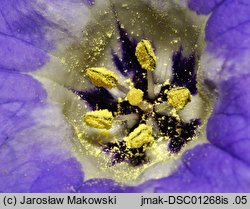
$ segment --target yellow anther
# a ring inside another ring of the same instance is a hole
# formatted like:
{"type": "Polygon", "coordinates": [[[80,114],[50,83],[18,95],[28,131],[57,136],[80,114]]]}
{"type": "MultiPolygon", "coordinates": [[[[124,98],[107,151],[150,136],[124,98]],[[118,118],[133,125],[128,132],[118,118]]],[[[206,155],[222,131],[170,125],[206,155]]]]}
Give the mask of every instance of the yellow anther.
{"type": "Polygon", "coordinates": [[[113,117],[111,112],[106,109],[102,110],[98,110],[89,112],[84,115],[84,122],[89,126],[100,129],[110,129],[112,127],[113,117]]]}
{"type": "Polygon", "coordinates": [[[191,96],[190,92],[187,88],[183,87],[177,87],[165,92],[167,94],[168,104],[175,108],[176,110],[180,110],[184,108],[185,107],[187,103],[191,101],[191,96]]]}
{"type": "Polygon", "coordinates": [[[137,44],[137,45],[135,54],[137,58],[138,62],[139,62],[143,69],[151,71],[154,71],[156,67],[156,58],[155,54],[153,50],[153,48],[149,40],[144,40],[146,39],[142,40],[137,44]]]}
{"type": "Polygon", "coordinates": [[[136,106],[140,104],[143,100],[143,98],[144,92],[142,90],[134,88],[133,88],[128,92],[127,97],[128,101],[131,105],[136,106]]]}
{"type": "Polygon", "coordinates": [[[152,128],[144,124],[141,124],[132,132],[126,137],[124,139],[128,148],[139,148],[145,145],[150,144],[154,142],[154,139],[152,135],[152,128]]]}
{"type": "Polygon", "coordinates": [[[86,69],[86,74],[89,78],[93,84],[99,87],[105,87],[110,89],[116,87],[118,84],[118,80],[117,76],[114,72],[103,67],[92,67],[94,68],[90,68],[86,69]]]}

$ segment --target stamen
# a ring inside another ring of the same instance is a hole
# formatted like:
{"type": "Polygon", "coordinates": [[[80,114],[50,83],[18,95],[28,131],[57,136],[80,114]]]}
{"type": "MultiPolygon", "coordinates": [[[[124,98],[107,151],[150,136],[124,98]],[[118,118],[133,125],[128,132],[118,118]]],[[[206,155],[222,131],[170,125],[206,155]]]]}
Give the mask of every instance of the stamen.
{"type": "Polygon", "coordinates": [[[140,118],[138,114],[134,113],[130,113],[132,114],[123,115],[119,115],[114,119],[118,121],[126,122],[127,128],[129,128],[129,129],[133,127],[137,122],[138,124],[139,118],[140,118]]]}
{"type": "Polygon", "coordinates": [[[89,78],[93,84],[99,87],[105,87],[110,89],[116,87],[117,87],[118,83],[118,78],[116,74],[114,72],[103,67],[92,67],[94,68],[90,68],[86,69],[86,74],[89,78]]]}
{"type": "Polygon", "coordinates": [[[187,103],[191,101],[191,96],[190,92],[187,88],[183,87],[176,87],[178,88],[169,89],[171,90],[164,92],[167,94],[168,104],[175,108],[176,110],[180,110],[184,108],[185,107],[187,103]]]}
{"type": "Polygon", "coordinates": [[[157,114],[164,115],[170,115],[170,113],[172,109],[168,103],[169,102],[163,102],[161,103],[156,103],[154,106],[154,110],[157,114]]]}
{"type": "Polygon", "coordinates": [[[103,129],[110,129],[112,127],[113,119],[112,113],[106,109],[102,110],[98,110],[89,112],[84,115],[84,122],[89,126],[90,126],[94,128],[103,129]]]}
{"type": "Polygon", "coordinates": [[[118,90],[126,94],[127,94],[129,90],[128,91],[128,87],[127,89],[124,85],[118,83],[117,88],[118,90]]]}
{"type": "Polygon", "coordinates": [[[155,120],[153,116],[149,116],[146,122],[146,123],[150,128],[151,126],[154,134],[154,136],[159,136],[160,134],[160,130],[158,126],[156,121],[155,120]]]}
{"type": "Polygon", "coordinates": [[[148,94],[149,98],[153,100],[154,98],[155,100],[156,95],[154,91],[154,81],[153,72],[151,71],[147,71],[147,75],[148,87],[148,94]]]}
{"type": "Polygon", "coordinates": [[[136,48],[136,50],[135,54],[137,58],[138,62],[139,62],[143,69],[150,71],[154,71],[156,67],[156,57],[154,53],[153,48],[149,40],[141,40],[138,44],[136,48]]]}
{"type": "Polygon", "coordinates": [[[139,115],[135,113],[130,113],[132,114],[122,115],[118,115],[115,119],[120,121],[124,121],[137,120],[139,119],[139,115]]]}
{"type": "Polygon", "coordinates": [[[142,101],[139,105],[138,103],[138,107],[145,112],[149,113],[150,111],[152,114],[153,110],[153,105],[149,103],[146,101],[142,101]]]}
{"type": "Polygon", "coordinates": [[[154,87],[154,82],[153,73],[151,73],[155,70],[156,66],[156,57],[154,53],[153,47],[151,45],[150,41],[146,40],[141,40],[137,45],[135,54],[137,58],[138,62],[139,62],[143,69],[147,70],[148,91],[148,95],[150,99],[154,99],[156,95],[155,96],[154,87]]]}
{"type": "Polygon", "coordinates": [[[129,148],[139,148],[145,145],[150,144],[154,142],[154,139],[152,135],[152,128],[144,124],[140,124],[137,128],[126,137],[124,139],[125,143],[126,141],[126,146],[129,148]]]}

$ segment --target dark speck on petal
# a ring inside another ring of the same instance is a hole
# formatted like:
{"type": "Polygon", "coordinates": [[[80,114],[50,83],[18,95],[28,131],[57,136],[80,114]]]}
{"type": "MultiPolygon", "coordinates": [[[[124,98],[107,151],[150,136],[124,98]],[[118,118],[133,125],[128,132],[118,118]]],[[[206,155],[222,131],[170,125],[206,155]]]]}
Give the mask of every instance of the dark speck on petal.
{"type": "Polygon", "coordinates": [[[196,85],[197,81],[196,81],[195,56],[196,55],[192,54],[188,57],[187,58],[183,56],[182,52],[182,48],[180,48],[179,51],[175,52],[172,58],[173,64],[173,77],[171,83],[172,84],[178,86],[183,86],[189,89],[191,93],[193,95],[197,93],[197,89],[196,85]]]}
{"type": "Polygon", "coordinates": [[[95,0],[83,0],[84,3],[91,6],[95,4],[95,0]]]}
{"type": "Polygon", "coordinates": [[[119,58],[117,54],[113,52],[113,61],[116,66],[117,69],[124,75],[132,74],[133,78],[134,79],[132,79],[135,85],[135,88],[138,88],[145,92],[147,92],[147,80],[145,76],[146,71],[142,69],[140,64],[139,63],[135,54],[135,53],[137,42],[136,40],[130,40],[127,33],[125,29],[122,28],[120,23],[118,21],[117,26],[120,36],[121,47],[122,53],[122,58],[119,58]]]}
{"type": "Polygon", "coordinates": [[[100,109],[107,109],[113,112],[116,112],[117,110],[117,102],[113,96],[111,95],[109,91],[102,87],[97,87],[92,90],[88,91],[81,91],[73,90],[74,94],[75,93],[82,98],[81,99],[85,100],[93,110],[100,109]]]}
{"type": "Polygon", "coordinates": [[[176,153],[180,151],[184,144],[185,144],[195,135],[195,131],[196,131],[198,126],[202,124],[201,123],[199,119],[193,119],[195,120],[191,120],[189,123],[185,123],[183,122],[180,126],[181,130],[181,134],[178,136],[172,136],[174,137],[170,140],[169,147],[170,151],[174,153],[176,153]]]}

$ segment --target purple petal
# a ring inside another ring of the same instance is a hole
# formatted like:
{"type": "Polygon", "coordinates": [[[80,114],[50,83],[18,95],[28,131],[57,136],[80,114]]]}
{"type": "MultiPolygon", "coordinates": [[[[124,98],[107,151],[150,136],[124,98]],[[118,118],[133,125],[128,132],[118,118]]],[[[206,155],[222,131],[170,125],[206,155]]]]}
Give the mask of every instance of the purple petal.
{"type": "Polygon", "coordinates": [[[189,0],[189,5],[190,9],[194,10],[195,11],[199,14],[203,14],[206,15],[208,14],[221,4],[225,2],[225,0],[208,0],[210,1],[204,0],[189,0]]]}
{"type": "Polygon", "coordinates": [[[0,7],[0,43],[1,47],[0,52],[0,66],[5,68],[9,70],[20,71],[31,71],[35,70],[43,65],[48,59],[48,55],[42,50],[52,49],[52,45],[45,38],[45,27],[48,23],[42,16],[37,13],[31,11],[31,5],[26,2],[28,1],[22,0],[17,2],[12,0],[2,0],[0,7]]]}
{"type": "MultiPolygon", "coordinates": [[[[249,22],[250,14],[250,3],[246,0],[241,1],[226,1],[215,9],[207,24],[206,31],[206,38],[207,42],[211,45],[208,49],[214,49],[218,50],[222,48],[226,53],[225,56],[233,54],[230,50],[233,50],[233,53],[240,52],[242,52],[237,50],[239,50],[248,48],[250,37],[249,39],[249,35],[250,21],[249,22]],[[234,13],[236,15],[230,15],[234,13]]],[[[237,56],[240,54],[234,54],[237,56]]]]}
{"type": "MultiPolygon", "coordinates": [[[[83,180],[83,176],[79,163],[71,157],[65,141],[56,133],[54,129],[61,128],[61,132],[68,127],[63,127],[63,123],[54,121],[52,126],[46,122],[46,111],[49,111],[49,107],[43,102],[46,98],[46,94],[40,83],[28,75],[23,75],[15,72],[11,73],[2,69],[0,73],[0,126],[0,157],[1,161],[0,166],[0,191],[5,192],[53,192],[70,192],[79,187],[83,180]],[[34,117],[34,112],[39,113],[38,119],[34,117]]],[[[55,108],[51,110],[55,115],[57,113],[55,108]]]]}
{"type": "Polygon", "coordinates": [[[53,164],[43,170],[33,183],[31,187],[30,192],[70,192],[76,192],[76,188],[83,183],[83,175],[81,171],[81,167],[79,162],[76,159],[72,158],[64,161],[58,164],[53,164]]]}
{"type": "MultiPolygon", "coordinates": [[[[62,40],[62,34],[68,32],[66,28],[62,27],[57,23],[62,22],[64,26],[70,18],[71,21],[73,16],[66,13],[61,18],[54,9],[52,16],[57,14],[57,19],[51,21],[48,17],[52,15],[48,13],[44,16],[42,12],[49,8],[42,8],[43,5],[33,1],[22,0],[17,2],[12,0],[8,1],[2,0],[0,7],[0,42],[1,46],[0,53],[0,141],[0,192],[71,192],[80,186],[83,180],[83,175],[81,167],[79,163],[73,156],[71,152],[71,145],[69,141],[72,136],[71,130],[64,120],[61,110],[57,106],[50,104],[49,100],[45,91],[37,80],[28,75],[20,74],[20,72],[24,72],[37,70],[48,61],[48,51],[52,50],[56,45],[55,40],[62,40]],[[52,28],[56,30],[51,35],[49,32],[52,28]],[[68,135],[64,135],[65,131],[68,135]]],[[[79,4],[81,7],[84,2],[80,1],[64,2],[75,7],[79,4]]],[[[51,8],[59,3],[54,0],[51,8]]],[[[80,27],[76,30],[83,30],[80,27]]]]}
{"type": "Polygon", "coordinates": [[[19,71],[23,72],[28,71],[32,71],[36,70],[48,61],[48,56],[43,50],[39,49],[31,44],[27,42],[5,34],[0,34],[0,43],[1,47],[0,52],[0,66],[3,68],[13,71],[19,71]]]}
{"type": "Polygon", "coordinates": [[[95,4],[95,0],[83,0],[84,3],[91,6],[95,4]]]}
{"type": "Polygon", "coordinates": [[[250,76],[245,76],[243,77],[235,78],[228,81],[225,81],[220,84],[220,99],[216,108],[212,116],[209,120],[207,131],[208,137],[211,142],[222,149],[228,152],[233,156],[249,164],[250,164],[250,154],[249,150],[250,142],[250,112],[249,108],[250,104],[250,95],[249,88],[250,76]]]}
{"type": "Polygon", "coordinates": [[[126,186],[121,185],[117,183],[112,180],[108,179],[90,179],[92,180],[85,181],[79,189],[78,187],[78,192],[97,193],[112,193],[133,192],[135,191],[132,187],[126,186]]]}
{"type": "Polygon", "coordinates": [[[58,0],[46,0],[42,1],[34,0],[21,0],[17,1],[13,0],[2,0],[0,7],[0,29],[1,33],[34,46],[45,51],[49,51],[56,48],[56,41],[63,41],[63,38],[69,39],[75,36],[82,35],[82,29],[85,25],[88,19],[89,12],[86,6],[92,4],[94,0],[66,0],[62,1],[58,0]]]}
{"type": "Polygon", "coordinates": [[[46,93],[41,87],[39,83],[30,76],[16,73],[10,73],[2,71],[0,71],[0,114],[0,134],[0,146],[7,140],[18,132],[26,128],[31,127],[34,123],[30,115],[30,111],[36,107],[41,106],[41,101],[46,97],[46,93]]]}
{"type": "Polygon", "coordinates": [[[51,26],[49,21],[39,13],[35,11],[32,5],[34,5],[34,1],[24,0],[17,1],[13,0],[1,0],[0,12],[1,22],[4,26],[1,31],[5,35],[16,39],[34,46],[46,50],[54,48],[52,42],[46,39],[46,27],[51,26]]]}
{"type": "Polygon", "coordinates": [[[241,1],[223,1],[223,4],[217,5],[208,21],[206,29],[206,39],[208,44],[206,51],[207,54],[213,54],[214,57],[218,56],[222,63],[220,71],[216,71],[213,64],[207,63],[207,72],[215,72],[212,77],[208,77],[207,79],[214,80],[218,88],[220,97],[212,116],[209,121],[207,129],[208,138],[212,143],[228,152],[237,158],[248,163],[250,162],[250,155],[247,151],[247,148],[250,144],[249,131],[250,133],[249,120],[250,115],[248,107],[250,102],[249,85],[248,87],[249,77],[249,60],[250,50],[249,46],[250,40],[249,36],[250,28],[249,20],[250,18],[250,6],[249,1],[245,0],[241,1]]]}
{"type": "Polygon", "coordinates": [[[249,23],[250,15],[250,6],[249,1],[245,0],[239,1],[228,1],[230,0],[221,2],[214,10],[212,14],[207,23],[206,30],[206,38],[207,46],[206,51],[204,57],[205,61],[204,65],[208,66],[204,69],[208,72],[203,73],[212,75],[209,79],[214,81],[215,83],[219,80],[226,78],[236,77],[242,73],[247,74],[249,73],[249,58],[250,50],[249,46],[250,42],[250,21],[249,23]]]}
{"type": "Polygon", "coordinates": [[[179,168],[174,174],[167,178],[163,178],[159,180],[152,180],[147,182],[139,187],[138,186],[138,191],[161,192],[250,192],[250,185],[249,166],[243,162],[231,156],[226,152],[212,145],[206,145],[201,145],[189,151],[187,151],[183,157],[182,164],[179,168]]]}

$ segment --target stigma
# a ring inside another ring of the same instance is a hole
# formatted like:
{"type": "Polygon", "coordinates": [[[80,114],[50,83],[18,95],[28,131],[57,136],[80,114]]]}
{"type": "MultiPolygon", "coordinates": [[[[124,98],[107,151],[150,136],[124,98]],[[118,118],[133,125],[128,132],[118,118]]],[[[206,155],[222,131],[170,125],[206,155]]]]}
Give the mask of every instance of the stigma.
{"type": "Polygon", "coordinates": [[[127,97],[128,100],[131,105],[136,106],[140,104],[141,104],[142,100],[143,102],[143,98],[144,92],[142,90],[134,88],[133,88],[128,92],[127,97]]]}

